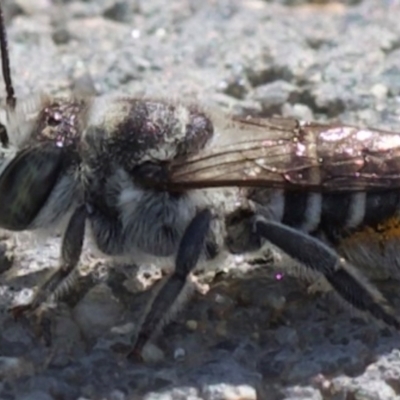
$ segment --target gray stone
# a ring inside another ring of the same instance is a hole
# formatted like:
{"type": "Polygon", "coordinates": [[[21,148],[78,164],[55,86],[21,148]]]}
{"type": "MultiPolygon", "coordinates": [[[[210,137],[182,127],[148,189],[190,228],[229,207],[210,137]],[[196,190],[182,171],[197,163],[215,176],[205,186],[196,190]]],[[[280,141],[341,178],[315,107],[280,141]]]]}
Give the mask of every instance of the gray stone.
{"type": "Polygon", "coordinates": [[[80,302],[75,307],[73,313],[73,317],[84,335],[88,338],[94,338],[102,336],[106,333],[120,321],[123,311],[123,307],[119,301],[112,295],[112,292],[106,285],[100,284],[90,290],[80,302]]]}
{"type": "Polygon", "coordinates": [[[19,400],[52,400],[55,398],[53,397],[47,393],[40,391],[31,391],[31,392],[24,394],[26,395],[21,395],[19,396],[19,400]]]}

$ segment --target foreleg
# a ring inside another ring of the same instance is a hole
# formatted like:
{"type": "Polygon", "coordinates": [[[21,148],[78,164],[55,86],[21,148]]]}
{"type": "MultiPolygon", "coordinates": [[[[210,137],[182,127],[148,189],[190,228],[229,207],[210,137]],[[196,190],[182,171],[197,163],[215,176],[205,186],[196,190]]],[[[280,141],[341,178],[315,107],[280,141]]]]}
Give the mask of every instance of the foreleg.
{"type": "Polygon", "coordinates": [[[51,295],[54,300],[58,300],[72,284],[76,281],[71,275],[78,263],[82,252],[83,242],[85,233],[86,207],[83,205],[76,209],[71,217],[63,237],[61,251],[61,259],[60,266],[56,271],[51,273],[39,287],[33,300],[30,304],[13,307],[10,311],[17,317],[26,311],[36,311],[51,295]]]}

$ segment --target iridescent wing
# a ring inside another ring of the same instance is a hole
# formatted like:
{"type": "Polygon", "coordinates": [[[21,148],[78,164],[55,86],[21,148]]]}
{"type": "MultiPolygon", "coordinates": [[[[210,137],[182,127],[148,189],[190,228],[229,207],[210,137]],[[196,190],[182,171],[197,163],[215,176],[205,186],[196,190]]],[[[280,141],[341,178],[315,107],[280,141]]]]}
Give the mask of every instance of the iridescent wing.
{"type": "Polygon", "coordinates": [[[300,190],[331,191],[356,191],[400,188],[400,133],[336,124],[323,124],[311,122],[303,122],[289,118],[249,118],[245,119],[220,119],[216,125],[214,138],[208,147],[183,160],[174,161],[170,166],[168,188],[179,190],[197,188],[232,186],[247,187],[265,187],[300,190]]]}

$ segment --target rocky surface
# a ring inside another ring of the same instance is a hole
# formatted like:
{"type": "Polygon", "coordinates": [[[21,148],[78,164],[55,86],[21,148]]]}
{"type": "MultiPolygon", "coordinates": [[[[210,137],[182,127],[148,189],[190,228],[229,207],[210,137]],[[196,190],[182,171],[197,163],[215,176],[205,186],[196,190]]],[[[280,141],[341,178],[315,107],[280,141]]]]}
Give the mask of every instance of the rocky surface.
{"type": "MultiPolygon", "coordinates": [[[[369,321],[364,321],[334,302],[331,295],[307,294],[308,283],[285,275],[279,281],[274,274],[291,261],[272,252],[273,262],[250,265],[244,257],[231,258],[221,269],[222,273],[206,294],[196,293],[185,308],[146,351],[146,364],[125,361],[124,353],[149,296],[148,288],[161,277],[160,271],[150,266],[121,266],[112,268],[86,251],[82,264],[82,284],[65,304],[61,304],[52,312],[47,328],[39,332],[29,319],[14,320],[7,311],[10,304],[29,295],[47,269],[57,265],[60,235],[38,243],[23,235],[11,237],[5,233],[1,235],[0,299],[0,398],[32,400],[81,399],[127,400],[131,399],[278,400],[282,399],[371,400],[400,399],[400,335],[369,321]]],[[[161,0],[41,1],[19,0],[5,2],[15,87],[20,98],[40,90],[64,94],[73,89],[101,94],[114,92],[197,101],[209,107],[218,107],[236,114],[291,115],[306,119],[336,120],[400,131],[399,97],[400,93],[400,0],[333,1],[291,0],[271,1],[251,0],[165,1],[161,0]]],[[[398,303],[395,275],[389,284],[380,286],[398,303]]],[[[378,265],[376,275],[385,275],[385,265],[378,265]]]]}

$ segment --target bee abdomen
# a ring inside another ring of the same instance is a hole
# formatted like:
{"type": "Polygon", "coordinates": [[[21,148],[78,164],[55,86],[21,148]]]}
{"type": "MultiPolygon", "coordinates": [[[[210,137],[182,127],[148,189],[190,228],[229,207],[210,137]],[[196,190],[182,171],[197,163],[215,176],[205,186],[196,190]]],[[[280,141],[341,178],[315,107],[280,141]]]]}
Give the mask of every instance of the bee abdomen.
{"type": "Polygon", "coordinates": [[[353,193],[345,192],[343,193],[327,193],[323,195],[320,226],[319,224],[318,230],[323,231],[332,242],[336,242],[341,236],[362,224],[365,216],[366,206],[366,192],[357,192],[353,193]]]}
{"type": "Polygon", "coordinates": [[[286,192],[282,198],[284,202],[282,222],[287,225],[292,226],[307,232],[313,231],[319,224],[321,216],[322,195],[320,193],[294,192],[286,192]]]}
{"type": "Polygon", "coordinates": [[[375,226],[393,216],[398,212],[400,204],[400,191],[385,191],[373,193],[368,193],[366,197],[365,214],[363,224],[370,226],[375,226]]]}
{"type": "Polygon", "coordinates": [[[368,192],[319,193],[286,191],[280,193],[279,201],[275,201],[275,205],[279,203],[273,215],[278,215],[278,220],[283,223],[306,232],[322,231],[327,234],[329,238],[333,240],[337,237],[342,237],[363,226],[375,226],[396,214],[400,207],[400,193],[397,191],[368,192]]]}

